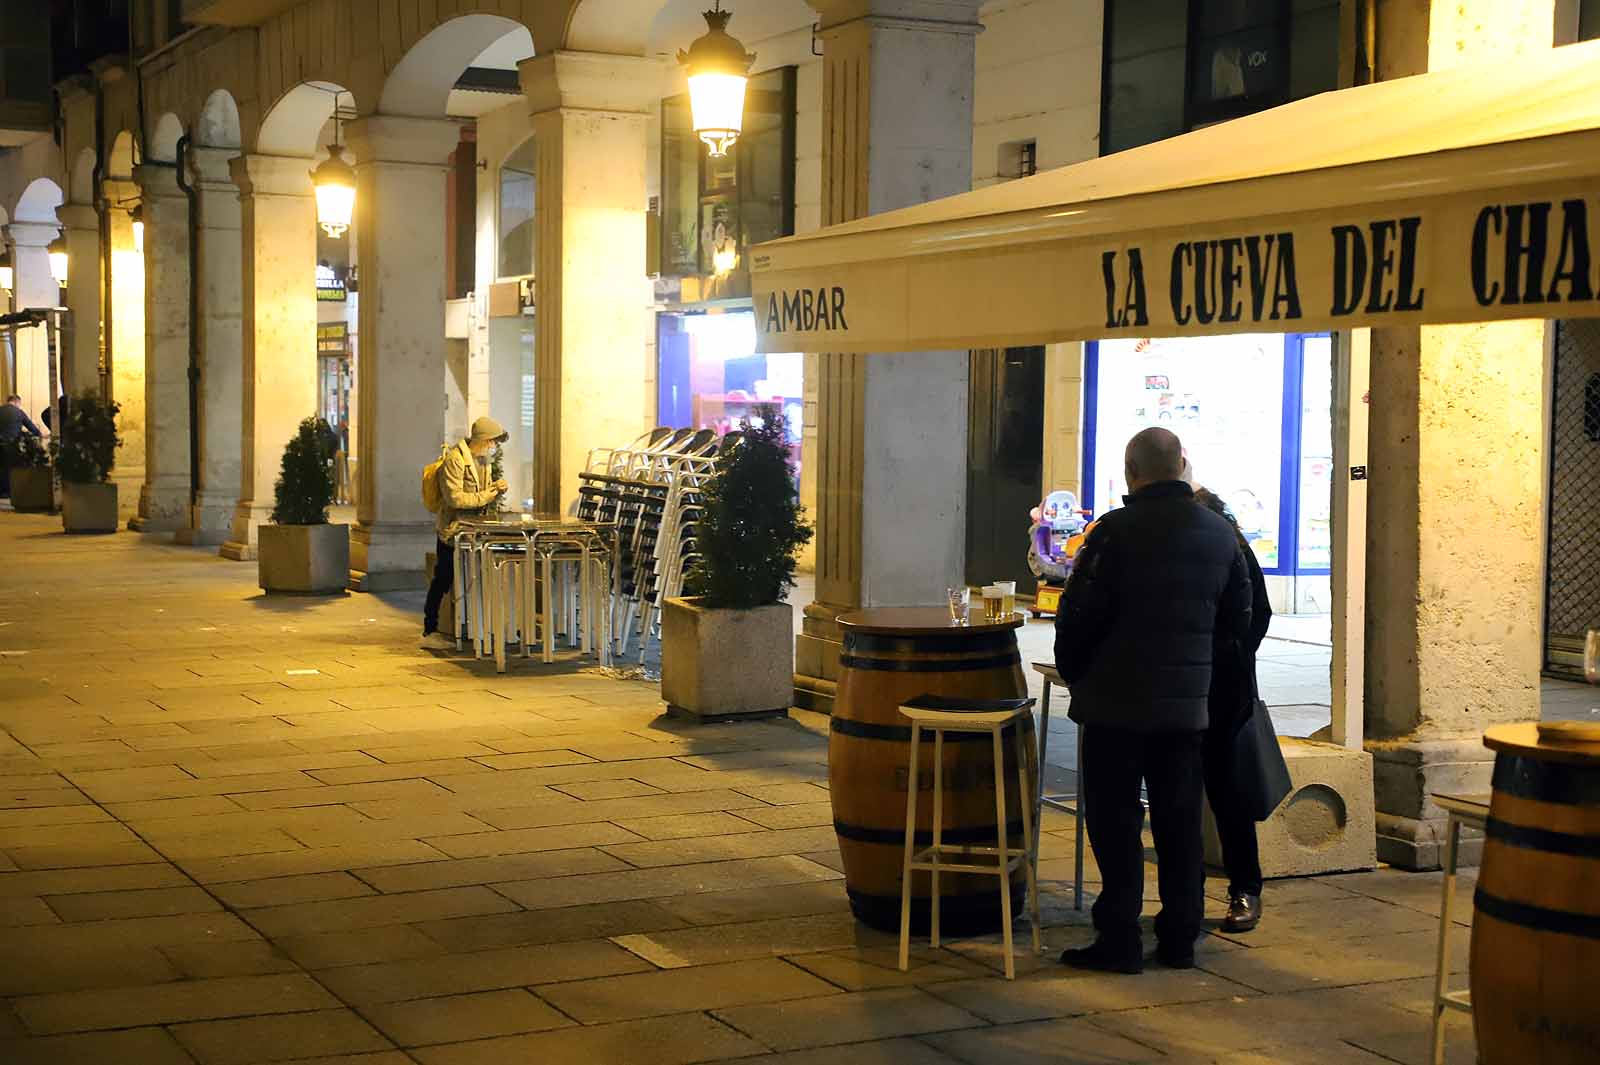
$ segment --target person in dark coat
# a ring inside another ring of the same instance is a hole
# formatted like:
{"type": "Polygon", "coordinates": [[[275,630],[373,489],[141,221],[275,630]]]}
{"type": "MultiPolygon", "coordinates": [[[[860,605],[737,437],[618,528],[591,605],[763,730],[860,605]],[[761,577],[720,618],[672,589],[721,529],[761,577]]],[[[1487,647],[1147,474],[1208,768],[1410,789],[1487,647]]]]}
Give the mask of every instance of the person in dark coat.
{"type": "Polygon", "coordinates": [[[30,418],[23,407],[20,395],[7,396],[5,403],[0,405],[0,498],[7,498],[10,494],[10,465],[12,453],[23,436],[40,437],[40,431],[30,418]]]}
{"type": "Polygon", "coordinates": [[[1263,571],[1223,500],[1202,487],[1195,492],[1196,502],[1225,518],[1234,529],[1248,569],[1252,596],[1250,627],[1242,639],[1227,639],[1219,634],[1214,644],[1214,662],[1208,706],[1209,724],[1202,745],[1205,789],[1218,829],[1224,866],[1229,879],[1229,907],[1221,930],[1234,933],[1248,932],[1258,925],[1261,913],[1262,878],[1254,815],[1240,808],[1233,782],[1237,775],[1235,737],[1257,708],[1256,654],[1268,631],[1272,615],[1263,571]]]}
{"type": "Polygon", "coordinates": [[[1204,907],[1201,829],[1202,739],[1207,728],[1214,640],[1244,638],[1250,626],[1250,584],[1234,529],[1223,518],[1195,504],[1192,489],[1181,478],[1185,464],[1179,439],[1166,429],[1152,428],[1135,435],[1126,448],[1127,505],[1100,518],[1076,559],[1056,621],[1056,667],[1071,691],[1070,717],[1081,726],[1083,777],[1080,783],[1086,825],[1103,884],[1092,914],[1097,937],[1091,946],[1064,951],[1061,962],[1080,968],[1133,973],[1142,971],[1144,960],[1139,921],[1144,897],[1141,780],[1148,790],[1162,908],[1155,921],[1158,961],[1175,968],[1192,968],[1204,907]]]}

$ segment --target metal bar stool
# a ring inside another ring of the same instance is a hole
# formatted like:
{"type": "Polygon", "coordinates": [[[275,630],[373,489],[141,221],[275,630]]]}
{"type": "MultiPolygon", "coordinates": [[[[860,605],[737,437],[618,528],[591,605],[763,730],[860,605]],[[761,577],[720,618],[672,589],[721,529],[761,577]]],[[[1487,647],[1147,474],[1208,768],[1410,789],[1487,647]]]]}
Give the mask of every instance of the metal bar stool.
{"type": "Polygon", "coordinates": [[[1010,877],[1019,864],[1025,872],[1034,953],[1041,951],[1039,902],[1034,856],[1033,812],[1027,781],[1027,753],[1019,723],[1014,732],[1023,838],[1020,850],[1008,848],[1002,732],[1005,726],[1031,714],[1032,698],[985,701],[956,700],[923,694],[898,708],[912,723],[902,875],[899,969],[906,972],[909,962],[912,872],[930,870],[930,946],[940,947],[940,872],[996,875],[999,879],[1007,979],[1015,977],[1010,877]],[[945,732],[989,733],[993,750],[997,837],[996,847],[943,844],[943,749],[945,732]],[[932,845],[919,852],[915,850],[919,751],[924,728],[934,735],[932,845]],[[974,857],[993,857],[993,863],[972,862],[974,857]],[[946,855],[958,858],[956,862],[944,862],[946,855]]]}
{"type": "MultiPolygon", "coordinates": [[[[1076,778],[1076,791],[1072,794],[1045,794],[1044,787],[1047,765],[1046,759],[1049,739],[1050,710],[1052,686],[1066,686],[1054,665],[1043,662],[1034,662],[1033,669],[1043,678],[1043,686],[1039,730],[1039,767],[1035,811],[1036,824],[1042,824],[1042,810],[1045,806],[1073,814],[1075,822],[1074,887],[1074,909],[1082,910],[1083,902],[1085,831],[1082,794],[1083,787],[1082,738],[1080,733],[1077,749],[1076,778]]],[[[1036,832],[1034,858],[1037,862],[1038,839],[1036,832]]]]}
{"type": "Polygon", "coordinates": [[[1444,857],[1441,901],[1430,1046],[1430,1065],[1443,1065],[1445,1048],[1444,1016],[1450,1010],[1472,1014],[1470,990],[1451,992],[1449,988],[1450,964],[1449,938],[1453,922],[1460,831],[1463,826],[1485,831],[1490,808],[1488,795],[1456,795],[1434,792],[1433,801],[1447,811],[1446,853],[1444,857]]]}

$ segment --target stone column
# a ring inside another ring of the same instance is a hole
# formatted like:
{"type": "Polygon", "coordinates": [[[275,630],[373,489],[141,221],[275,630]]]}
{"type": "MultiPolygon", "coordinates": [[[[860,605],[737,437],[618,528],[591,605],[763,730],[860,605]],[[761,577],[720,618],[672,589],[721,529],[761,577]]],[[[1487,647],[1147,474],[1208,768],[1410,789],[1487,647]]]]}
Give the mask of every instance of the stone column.
{"type": "MultiPolygon", "coordinates": [[[[808,606],[796,649],[796,705],[830,709],[840,647],[836,616],[857,607],[941,604],[947,586],[964,581],[968,353],[951,351],[862,355],[822,354],[817,360],[817,496],[816,601],[808,606]]],[[[819,35],[824,40],[823,137],[823,221],[833,224],[970,190],[977,0],[811,0],[821,16],[819,35]]]]}
{"type": "MultiPolygon", "coordinates": [[[[144,258],[136,252],[130,215],[126,209],[114,206],[110,208],[112,270],[111,343],[108,384],[109,398],[120,405],[118,424],[121,443],[117,449],[111,479],[118,487],[119,520],[134,517],[145,479],[146,435],[145,291],[144,258]]],[[[131,182],[107,181],[105,195],[113,205],[134,200],[138,190],[131,182]]]]}
{"type": "Polygon", "coordinates": [[[446,355],[443,257],[445,246],[445,161],[459,140],[459,127],[446,120],[370,116],[346,127],[357,174],[356,229],[360,263],[358,407],[358,523],[351,535],[351,586],[366,592],[423,585],[424,556],[436,543],[433,519],[422,505],[419,486],[422,467],[437,458],[443,437],[446,355]]]}
{"type": "Polygon", "coordinates": [[[221,556],[242,561],[255,558],[258,525],[270,518],[283,450],[301,420],[316,413],[315,209],[309,174],[314,162],[307,158],[240,154],[228,164],[240,193],[242,277],[240,472],[238,496],[229,537],[221,549],[221,556]]]}
{"type": "MultiPolygon", "coordinates": [[[[1542,484],[1545,468],[1542,420],[1547,322],[1535,320],[1486,324],[1372,330],[1367,544],[1365,728],[1367,749],[1374,756],[1379,859],[1408,868],[1438,868],[1446,820],[1431,792],[1487,792],[1492,760],[1480,741],[1484,728],[1503,722],[1535,720],[1540,716],[1542,484]]],[[[1388,78],[1539,51],[1552,45],[1554,0],[1513,4],[1490,0],[1419,3],[1391,0],[1378,8],[1378,74],[1388,78]]]]}
{"type": "Polygon", "coordinates": [[[591,448],[625,446],[643,430],[651,376],[647,358],[650,292],[645,273],[647,111],[660,97],[660,65],[647,58],[556,51],[520,64],[521,83],[533,116],[536,148],[536,295],[534,475],[533,495],[538,511],[564,511],[576,499],[578,478],[591,448]]]}
{"type": "Polygon", "coordinates": [[[176,535],[178,543],[215,545],[226,542],[236,502],[240,499],[242,384],[242,324],[241,213],[239,191],[229,175],[229,160],[238,153],[234,150],[191,146],[189,153],[198,202],[199,257],[200,407],[200,474],[198,498],[176,535]]]}
{"type": "Polygon", "coordinates": [[[75,395],[87,389],[99,390],[101,363],[101,274],[98,212],[91,205],[69,204],[57,209],[57,215],[63,223],[69,261],[66,304],[72,313],[73,335],[70,350],[64,354],[64,390],[75,395]]]}
{"type": "Polygon", "coordinates": [[[177,184],[177,170],[169,165],[145,164],[134,172],[140,189],[144,225],[145,399],[145,477],[130,530],[143,532],[174,531],[184,522],[189,500],[188,304],[189,300],[188,200],[177,184]]]}
{"type": "MultiPolygon", "coordinates": [[[[56,225],[33,222],[14,222],[6,227],[6,236],[12,245],[15,288],[13,292],[15,306],[18,310],[56,307],[59,301],[58,285],[49,270],[47,247],[60,231],[56,225]]],[[[10,388],[22,397],[23,408],[43,431],[42,413],[51,404],[47,334],[43,328],[29,328],[13,333],[14,373],[10,388]]]]}

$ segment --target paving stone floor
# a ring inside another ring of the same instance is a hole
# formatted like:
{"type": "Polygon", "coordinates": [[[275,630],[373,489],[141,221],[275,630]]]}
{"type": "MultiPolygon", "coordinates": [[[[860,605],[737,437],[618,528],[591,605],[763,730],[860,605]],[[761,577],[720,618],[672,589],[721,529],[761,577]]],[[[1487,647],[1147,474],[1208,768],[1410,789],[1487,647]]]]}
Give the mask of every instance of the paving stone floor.
{"type": "MultiPolygon", "coordinates": [[[[68,539],[55,519],[0,512],[0,1063],[7,1065],[518,1065],[736,1062],[927,1065],[1039,1062],[1423,1062],[1440,880],[1391,871],[1271,884],[1265,925],[1249,937],[1205,936],[1199,970],[1114,978],[1063,971],[1053,954],[1089,939],[1084,915],[1071,910],[1072,825],[1054,814],[1045,825],[1046,957],[1023,957],[1010,984],[994,938],[918,949],[912,972],[898,973],[891,939],[859,927],[847,914],[828,804],[824,718],[696,728],[664,719],[652,685],[518,660],[510,673],[418,647],[416,597],[262,598],[252,568],[132,534],[68,539]]],[[[1470,1028],[1452,1022],[1450,1061],[1473,1060],[1470,1028]]],[[[1457,969],[1465,965],[1466,923],[1454,929],[1457,969]]]]}

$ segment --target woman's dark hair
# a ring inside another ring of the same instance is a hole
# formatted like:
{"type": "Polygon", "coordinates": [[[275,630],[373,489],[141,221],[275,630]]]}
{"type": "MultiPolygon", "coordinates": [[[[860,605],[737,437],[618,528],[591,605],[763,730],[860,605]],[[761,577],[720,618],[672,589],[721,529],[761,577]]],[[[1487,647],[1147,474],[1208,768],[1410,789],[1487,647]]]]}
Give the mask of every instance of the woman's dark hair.
{"type": "Polygon", "coordinates": [[[1237,520],[1225,502],[1219,497],[1204,487],[1195,490],[1195,501],[1211,510],[1229,521],[1237,531],[1239,527],[1237,520]]]}

